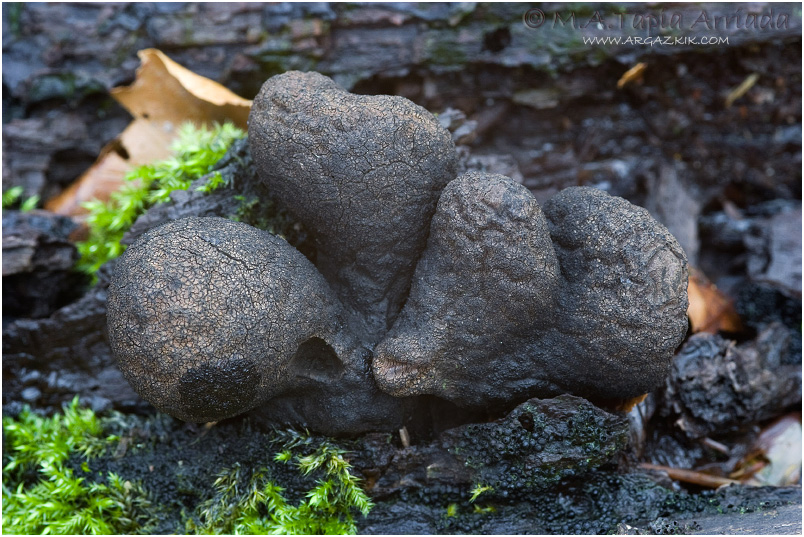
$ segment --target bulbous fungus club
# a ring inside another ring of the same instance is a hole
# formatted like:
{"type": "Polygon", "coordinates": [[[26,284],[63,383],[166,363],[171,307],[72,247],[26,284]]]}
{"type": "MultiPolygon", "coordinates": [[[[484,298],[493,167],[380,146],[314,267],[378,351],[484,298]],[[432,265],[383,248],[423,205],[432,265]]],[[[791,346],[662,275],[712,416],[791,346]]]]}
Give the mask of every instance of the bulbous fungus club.
{"type": "Polygon", "coordinates": [[[127,379],[138,392],[159,409],[186,421],[213,421],[255,409],[267,420],[331,434],[353,434],[396,427],[421,395],[433,395],[473,409],[568,393],[595,398],[631,398],[661,385],[687,329],[687,262],[674,237],[643,209],[590,187],[564,189],[541,208],[528,190],[504,176],[471,171],[456,178],[456,154],[449,134],[426,110],[400,97],[351,95],[318,73],[291,72],[268,79],[254,102],[249,121],[249,140],[258,175],[283,207],[312,231],[317,246],[316,266],[283,240],[246,225],[219,218],[186,218],[158,227],[140,237],[121,258],[109,289],[108,323],[111,347],[127,379]]]}

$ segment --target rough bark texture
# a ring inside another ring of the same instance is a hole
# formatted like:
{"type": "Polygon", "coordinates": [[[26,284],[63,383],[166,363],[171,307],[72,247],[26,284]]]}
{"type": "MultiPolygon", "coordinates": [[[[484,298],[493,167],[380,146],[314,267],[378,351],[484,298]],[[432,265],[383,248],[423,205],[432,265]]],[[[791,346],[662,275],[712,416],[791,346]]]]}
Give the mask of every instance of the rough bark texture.
{"type": "MultiPolygon", "coordinates": [[[[355,474],[364,476],[363,486],[376,504],[367,518],[356,516],[359,534],[642,534],[691,532],[744,527],[785,532],[775,514],[801,508],[801,487],[729,487],[702,493],[690,493],[672,486],[658,475],[635,471],[623,474],[613,463],[623,445],[626,426],[622,417],[606,413],[582,400],[567,396],[549,400],[531,400],[498,421],[452,428],[430,441],[414,436],[411,446],[403,447],[398,434],[370,434],[342,444],[355,474]],[[475,485],[491,486],[495,485],[470,501],[475,485]],[[764,517],[765,525],[755,526],[758,516],[764,517]],[[526,466],[539,461],[538,469],[526,466]]],[[[249,493],[251,477],[260,471],[283,489],[286,497],[301,501],[306,491],[321,483],[323,470],[303,477],[295,465],[276,461],[274,456],[285,449],[285,439],[302,440],[291,451],[299,456],[315,454],[323,437],[279,434],[254,427],[250,420],[226,420],[211,428],[191,426],[161,415],[144,418],[130,414],[124,423],[116,423],[112,433],[121,435],[129,446],[142,443],[141,447],[93,458],[91,479],[102,479],[110,471],[142,483],[153,495],[153,503],[163,506],[154,533],[167,534],[185,531],[188,517],[197,519],[199,500],[213,495],[212,476],[238,469],[235,496],[239,499],[249,493]]],[[[74,472],[80,471],[80,461],[74,461],[74,472]]]]}
{"type": "Polygon", "coordinates": [[[79,297],[84,278],[72,270],[78,258],[77,250],[68,238],[76,226],[71,219],[43,211],[22,212],[4,209],[2,242],[3,264],[3,313],[16,317],[37,318],[46,317],[79,297]]]}
{"type": "MultiPolygon", "coordinates": [[[[621,18],[613,5],[589,5],[571,11],[562,5],[543,6],[547,21],[536,29],[522,22],[528,6],[521,4],[253,4],[134,4],[9,4],[3,6],[4,98],[3,174],[8,185],[25,184],[27,196],[39,193],[45,199],[65,186],[93,161],[101,147],[123,129],[127,115],[104,94],[110,88],[130,81],[137,66],[136,51],[155,46],[198,73],[221,82],[244,97],[252,98],[269,76],[293,69],[318,70],[350,91],[404,95],[433,112],[457,106],[480,123],[477,143],[516,157],[528,187],[549,193],[575,184],[608,185],[613,192],[643,206],[652,189],[676,180],[703,206],[724,197],[741,206],[776,197],[800,197],[800,52],[801,18],[794,4],[713,4],[678,6],[663,11],[668,19],[677,13],[681,22],[673,37],[728,36],[729,44],[662,46],[584,44],[582,36],[656,36],[646,28],[656,11],[627,5],[621,18]],[[753,89],[730,108],[722,106],[724,96],[754,72],[761,75],[753,89]],[[618,90],[617,79],[639,60],[648,63],[643,79],[618,90]],[[741,18],[714,30],[696,19],[734,16],[739,11],[741,18]],[[614,30],[586,23],[598,12],[614,30]],[[763,29],[750,27],[746,17],[767,17],[763,29]],[[556,22],[557,13],[565,20],[575,12],[575,24],[556,22]]],[[[695,263],[696,245],[681,241],[695,263]]]]}
{"type": "Polygon", "coordinates": [[[383,497],[416,487],[461,486],[469,488],[479,483],[492,487],[486,498],[542,492],[568,476],[579,476],[612,460],[627,444],[627,423],[623,416],[607,413],[583,399],[566,394],[552,399],[532,399],[518,406],[506,416],[493,422],[465,425],[446,430],[433,442],[404,449],[394,454],[382,474],[372,484],[372,494],[383,497]]]}
{"type": "Polygon", "coordinates": [[[733,342],[713,334],[697,334],[691,337],[680,350],[667,383],[666,404],[665,413],[675,417],[677,425],[690,437],[699,438],[717,432],[721,434],[745,428],[746,424],[760,422],[779,414],[783,409],[801,402],[801,365],[790,363],[789,351],[791,335],[789,330],[778,323],[773,323],[752,342],[738,346],[733,342]]]}

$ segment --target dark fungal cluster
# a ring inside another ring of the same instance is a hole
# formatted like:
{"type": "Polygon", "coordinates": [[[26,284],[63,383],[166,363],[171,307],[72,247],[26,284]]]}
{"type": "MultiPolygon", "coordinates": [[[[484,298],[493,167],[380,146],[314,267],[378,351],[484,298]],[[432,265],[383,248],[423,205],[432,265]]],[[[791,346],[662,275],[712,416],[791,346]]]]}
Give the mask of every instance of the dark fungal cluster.
{"type": "Polygon", "coordinates": [[[214,421],[254,409],[265,419],[334,435],[397,428],[432,395],[466,408],[510,408],[533,397],[551,397],[566,393],[599,399],[635,397],[660,385],[670,368],[672,354],[687,332],[687,258],[672,235],[643,209],[594,189],[581,187],[564,190],[541,207],[525,188],[505,176],[472,171],[456,177],[456,153],[450,134],[424,109],[400,97],[352,95],[318,73],[291,72],[268,79],[254,102],[249,121],[249,142],[257,174],[277,205],[306,227],[317,253],[313,264],[285,241],[250,227],[214,218],[190,218],[172,222],[143,234],[122,257],[109,288],[109,331],[113,351],[131,386],[159,409],[188,421],[214,421]]]}

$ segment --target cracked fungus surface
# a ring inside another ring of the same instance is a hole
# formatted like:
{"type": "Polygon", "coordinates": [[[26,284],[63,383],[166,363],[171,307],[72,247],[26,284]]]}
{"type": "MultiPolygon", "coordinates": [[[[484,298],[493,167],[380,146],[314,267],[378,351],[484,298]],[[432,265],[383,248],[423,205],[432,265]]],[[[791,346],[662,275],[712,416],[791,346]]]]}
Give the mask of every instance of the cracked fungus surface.
{"type": "Polygon", "coordinates": [[[567,188],[549,201],[543,212],[528,191],[504,176],[469,172],[449,184],[440,198],[426,249],[414,275],[409,299],[387,337],[376,347],[373,368],[380,387],[398,396],[434,394],[469,407],[511,401],[532,395],[549,396],[567,392],[601,398],[631,398],[650,391],[668,373],[674,351],[686,333],[687,273],[686,257],[674,237],[645,210],[593,188],[567,188]]]}
{"type": "Polygon", "coordinates": [[[110,342],[125,376],[138,392],[160,409],[188,421],[208,421],[236,415],[281,392],[291,358],[302,343],[314,337],[326,339],[335,332],[339,313],[325,283],[307,260],[283,240],[246,225],[219,218],[186,218],[166,224],[143,235],[122,257],[109,288],[108,311],[110,342]]]}
{"type": "Polygon", "coordinates": [[[656,385],[656,380],[667,376],[674,351],[686,333],[687,287],[688,273],[686,256],[677,241],[665,227],[652,218],[648,211],[625,200],[591,188],[573,187],[560,192],[545,204],[545,211],[565,282],[559,305],[561,338],[578,343],[585,355],[597,357],[586,375],[580,375],[580,386],[589,385],[604,386],[613,393],[643,390],[635,395],[649,391],[656,385]]]}
{"type": "MultiPolygon", "coordinates": [[[[383,388],[398,395],[432,393],[453,400],[476,400],[489,381],[501,381],[500,374],[530,375],[506,359],[499,360],[494,368],[483,367],[480,363],[515,354],[523,337],[527,337],[553,309],[559,270],[543,214],[537,202],[526,189],[505,176],[480,173],[468,173],[453,181],[443,191],[433,220],[428,244],[415,273],[410,296],[399,318],[387,336],[377,347],[374,368],[383,388]]],[[[502,382],[497,382],[497,395],[502,398],[511,396],[502,382]]],[[[482,395],[483,401],[489,400],[490,392],[482,395]]]]}
{"type": "MultiPolygon", "coordinates": [[[[457,159],[451,136],[428,111],[402,97],[353,95],[318,73],[291,72],[268,79],[255,99],[249,120],[249,137],[252,151],[261,179],[282,204],[315,234],[318,248],[318,268],[344,301],[362,313],[380,317],[389,324],[399,311],[417,258],[424,246],[430,221],[441,190],[456,174],[457,159]]],[[[378,331],[387,329],[386,322],[381,322],[378,331]]]]}
{"type": "Polygon", "coordinates": [[[662,384],[687,327],[687,263],[676,239],[645,210],[593,188],[576,187],[563,190],[541,207],[525,187],[504,176],[472,171],[456,178],[456,152],[450,135],[429,112],[401,97],[352,95],[321,74],[290,72],[268,79],[255,99],[249,118],[249,143],[260,185],[311,234],[316,246],[315,266],[284,241],[246,225],[215,218],[192,218],[171,222],[144,235],[121,257],[109,291],[109,330],[112,349],[126,377],[140,395],[161,410],[189,421],[213,421],[253,409],[267,421],[341,434],[392,429],[429,404],[431,394],[468,408],[497,409],[532,398],[569,393],[600,400],[636,398],[662,384]]]}

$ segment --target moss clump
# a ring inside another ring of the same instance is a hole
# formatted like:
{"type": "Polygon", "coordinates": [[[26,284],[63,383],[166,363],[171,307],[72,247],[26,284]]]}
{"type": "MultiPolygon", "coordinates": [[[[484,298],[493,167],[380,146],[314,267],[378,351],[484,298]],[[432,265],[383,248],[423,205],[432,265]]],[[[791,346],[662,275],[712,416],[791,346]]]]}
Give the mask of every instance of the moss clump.
{"type": "Polygon", "coordinates": [[[19,208],[21,211],[26,212],[35,209],[38,204],[40,199],[38,195],[35,195],[21,201],[21,197],[24,190],[22,186],[15,186],[2,193],[2,208],[4,209],[19,208]]]}
{"type": "Polygon", "coordinates": [[[471,496],[469,502],[473,503],[480,495],[486,492],[493,492],[493,487],[487,485],[483,485],[478,483],[471,491],[471,496]]]}
{"type": "MultiPolygon", "coordinates": [[[[168,201],[170,193],[176,190],[187,190],[193,181],[213,171],[215,164],[222,158],[233,141],[245,136],[244,132],[231,124],[218,125],[210,129],[196,127],[189,123],[181,127],[173,149],[175,156],[167,160],[139,167],[126,174],[126,183],[119,191],[112,193],[108,202],[90,201],[83,205],[90,212],[86,220],[89,227],[89,239],[77,244],[80,257],[76,267],[80,270],[94,276],[100,266],[123,253],[125,247],[120,244],[120,240],[139,215],[153,205],[168,201]]],[[[206,184],[197,189],[203,192],[210,192],[223,184],[220,172],[213,172],[206,184]]]]}
{"type": "Polygon", "coordinates": [[[271,478],[271,470],[264,466],[246,477],[247,472],[239,463],[219,473],[214,483],[215,495],[201,504],[197,523],[194,518],[187,521],[187,532],[210,534],[230,533],[239,534],[279,534],[290,535],[313,534],[357,534],[354,513],[368,514],[373,504],[359,485],[359,479],[350,472],[351,467],[344,457],[347,452],[326,441],[320,443],[310,452],[311,438],[288,431],[279,435],[284,438],[283,448],[274,457],[274,462],[295,466],[303,477],[316,477],[315,486],[296,503],[285,496],[285,489],[277,485],[271,478]]]}
{"type": "Polygon", "coordinates": [[[233,198],[240,202],[235,214],[229,215],[228,218],[234,221],[243,222],[257,228],[282,237],[286,238],[286,234],[292,224],[285,214],[279,211],[272,200],[268,199],[263,199],[255,195],[248,196],[244,195],[235,195],[233,198]]]}
{"type": "Polygon", "coordinates": [[[240,194],[232,196],[240,203],[235,212],[226,216],[230,220],[242,222],[275,235],[284,239],[314,263],[316,254],[315,244],[311,236],[300,222],[295,221],[285,210],[279,209],[266,190],[262,189],[256,194],[240,194]]]}
{"type": "Polygon", "coordinates": [[[77,396],[61,413],[46,419],[26,408],[15,418],[3,417],[4,446],[3,453],[3,532],[10,534],[82,534],[149,533],[146,510],[151,506],[147,495],[140,485],[125,480],[111,472],[105,475],[93,474],[87,461],[102,454],[119,439],[115,436],[104,437],[102,424],[90,409],[79,409],[77,396]],[[86,474],[80,478],[75,475],[78,470],[68,463],[75,457],[81,458],[80,471],[86,474]]]}

